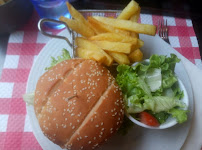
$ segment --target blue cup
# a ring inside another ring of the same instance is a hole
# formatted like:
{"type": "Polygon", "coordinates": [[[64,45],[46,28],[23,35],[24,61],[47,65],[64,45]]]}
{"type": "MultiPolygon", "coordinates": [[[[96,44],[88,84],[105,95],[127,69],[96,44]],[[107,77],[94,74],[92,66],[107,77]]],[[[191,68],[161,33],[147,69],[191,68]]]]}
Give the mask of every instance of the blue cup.
{"type": "MultiPolygon", "coordinates": [[[[36,10],[40,17],[41,18],[47,18],[52,19],[59,20],[59,17],[62,16],[69,18],[70,18],[70,12],[69,14],[68,9],[66,3],[67,0],[31,0],[36,10]]],[[[63,24],[51,23],[46,23],[45,25],[50,28],[57,29],[61,29],[65,27],[63,24]]]]}

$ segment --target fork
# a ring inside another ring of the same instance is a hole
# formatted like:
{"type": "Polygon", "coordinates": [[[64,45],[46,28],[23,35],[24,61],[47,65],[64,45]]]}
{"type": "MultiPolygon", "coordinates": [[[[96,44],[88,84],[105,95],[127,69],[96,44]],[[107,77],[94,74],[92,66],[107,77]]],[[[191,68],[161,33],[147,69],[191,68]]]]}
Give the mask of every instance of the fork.
{"type": "Polygon", "coordinates": [[[170,44],[168,36],[168,31],[167,20],[165,20],[165,24],[163,19],[162,19],[163,20],[158,20],[158,34],[163,40],[169,44],[170,44]]]}

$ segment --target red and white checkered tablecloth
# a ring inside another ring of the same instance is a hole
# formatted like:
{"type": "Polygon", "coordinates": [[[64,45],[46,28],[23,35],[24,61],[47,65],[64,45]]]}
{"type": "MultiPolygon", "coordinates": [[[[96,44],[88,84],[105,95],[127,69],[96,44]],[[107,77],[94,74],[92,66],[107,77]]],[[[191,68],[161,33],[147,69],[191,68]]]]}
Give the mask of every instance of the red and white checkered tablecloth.
{"type": "MultiPolygon", "coordinates": [[[[42,149],[33,134],[32,130],[26,110],[26,105],[21,96],[25,93],[28,76],[31,68],[37,56],[44,46],[50,39],[50,38],[42,35],[37,28],[38,16],[35,12],[28,23],[21,29],[15,32],[10,35],[7,49],[7,53],[5,61],[3,68],[2,75],[0,79],[0,150],[16,150],[20,149],[31,150],[37,150],[42,149]]],[[[190,19],[185,19],[172,17],[153,15],[145,14],[141,14],[140,21],[141,23],[158,25],[158,19],[167,19],[169,27],[169,37],[171,46],[192,62],[199,68],[202,69],[201,57],[200,55],[199,48],[196,36],[190,19]]],[[[112,16],[115,14],[107,13],[106,12],[105,16],[112,16]]],[[[56,33],[59,31],[50,31],[56,33]]]]}

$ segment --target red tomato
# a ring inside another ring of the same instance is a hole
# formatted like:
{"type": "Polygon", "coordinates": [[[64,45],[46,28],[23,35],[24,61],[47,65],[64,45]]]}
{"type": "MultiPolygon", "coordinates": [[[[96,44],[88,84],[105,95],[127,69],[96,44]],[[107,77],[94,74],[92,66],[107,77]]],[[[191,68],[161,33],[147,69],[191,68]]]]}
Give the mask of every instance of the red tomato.
{"type": "Polygon", "coordinates": [[[160,124],[156,118],[150,114],[144,111],[145,112],[141,112],[140,115],[140,122],[141,122],[147,125],[155,127],[158,127],[160,124]]]}

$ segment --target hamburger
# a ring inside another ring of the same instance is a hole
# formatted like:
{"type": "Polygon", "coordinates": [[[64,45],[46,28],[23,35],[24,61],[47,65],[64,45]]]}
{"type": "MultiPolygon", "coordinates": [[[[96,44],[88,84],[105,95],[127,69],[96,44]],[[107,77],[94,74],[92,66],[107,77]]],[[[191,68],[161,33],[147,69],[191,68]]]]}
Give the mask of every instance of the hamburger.
{"type": "Polygon", "coordinates": [[[59,63],[43,74],[38,81],[35,92],[34,107],[35,113],[42,131],[45,136],[54,143],[60,146],[60,147],[74,150],[85,149],[95,149],[110,138],[119,128],[123,122],[124,112],[124,107],[122,93],[120,89],[116,83],[114,78],[106,68],[100,64],[92,60],[80,59],[69,59],[71,60],[66,60],[59,63]]]}

